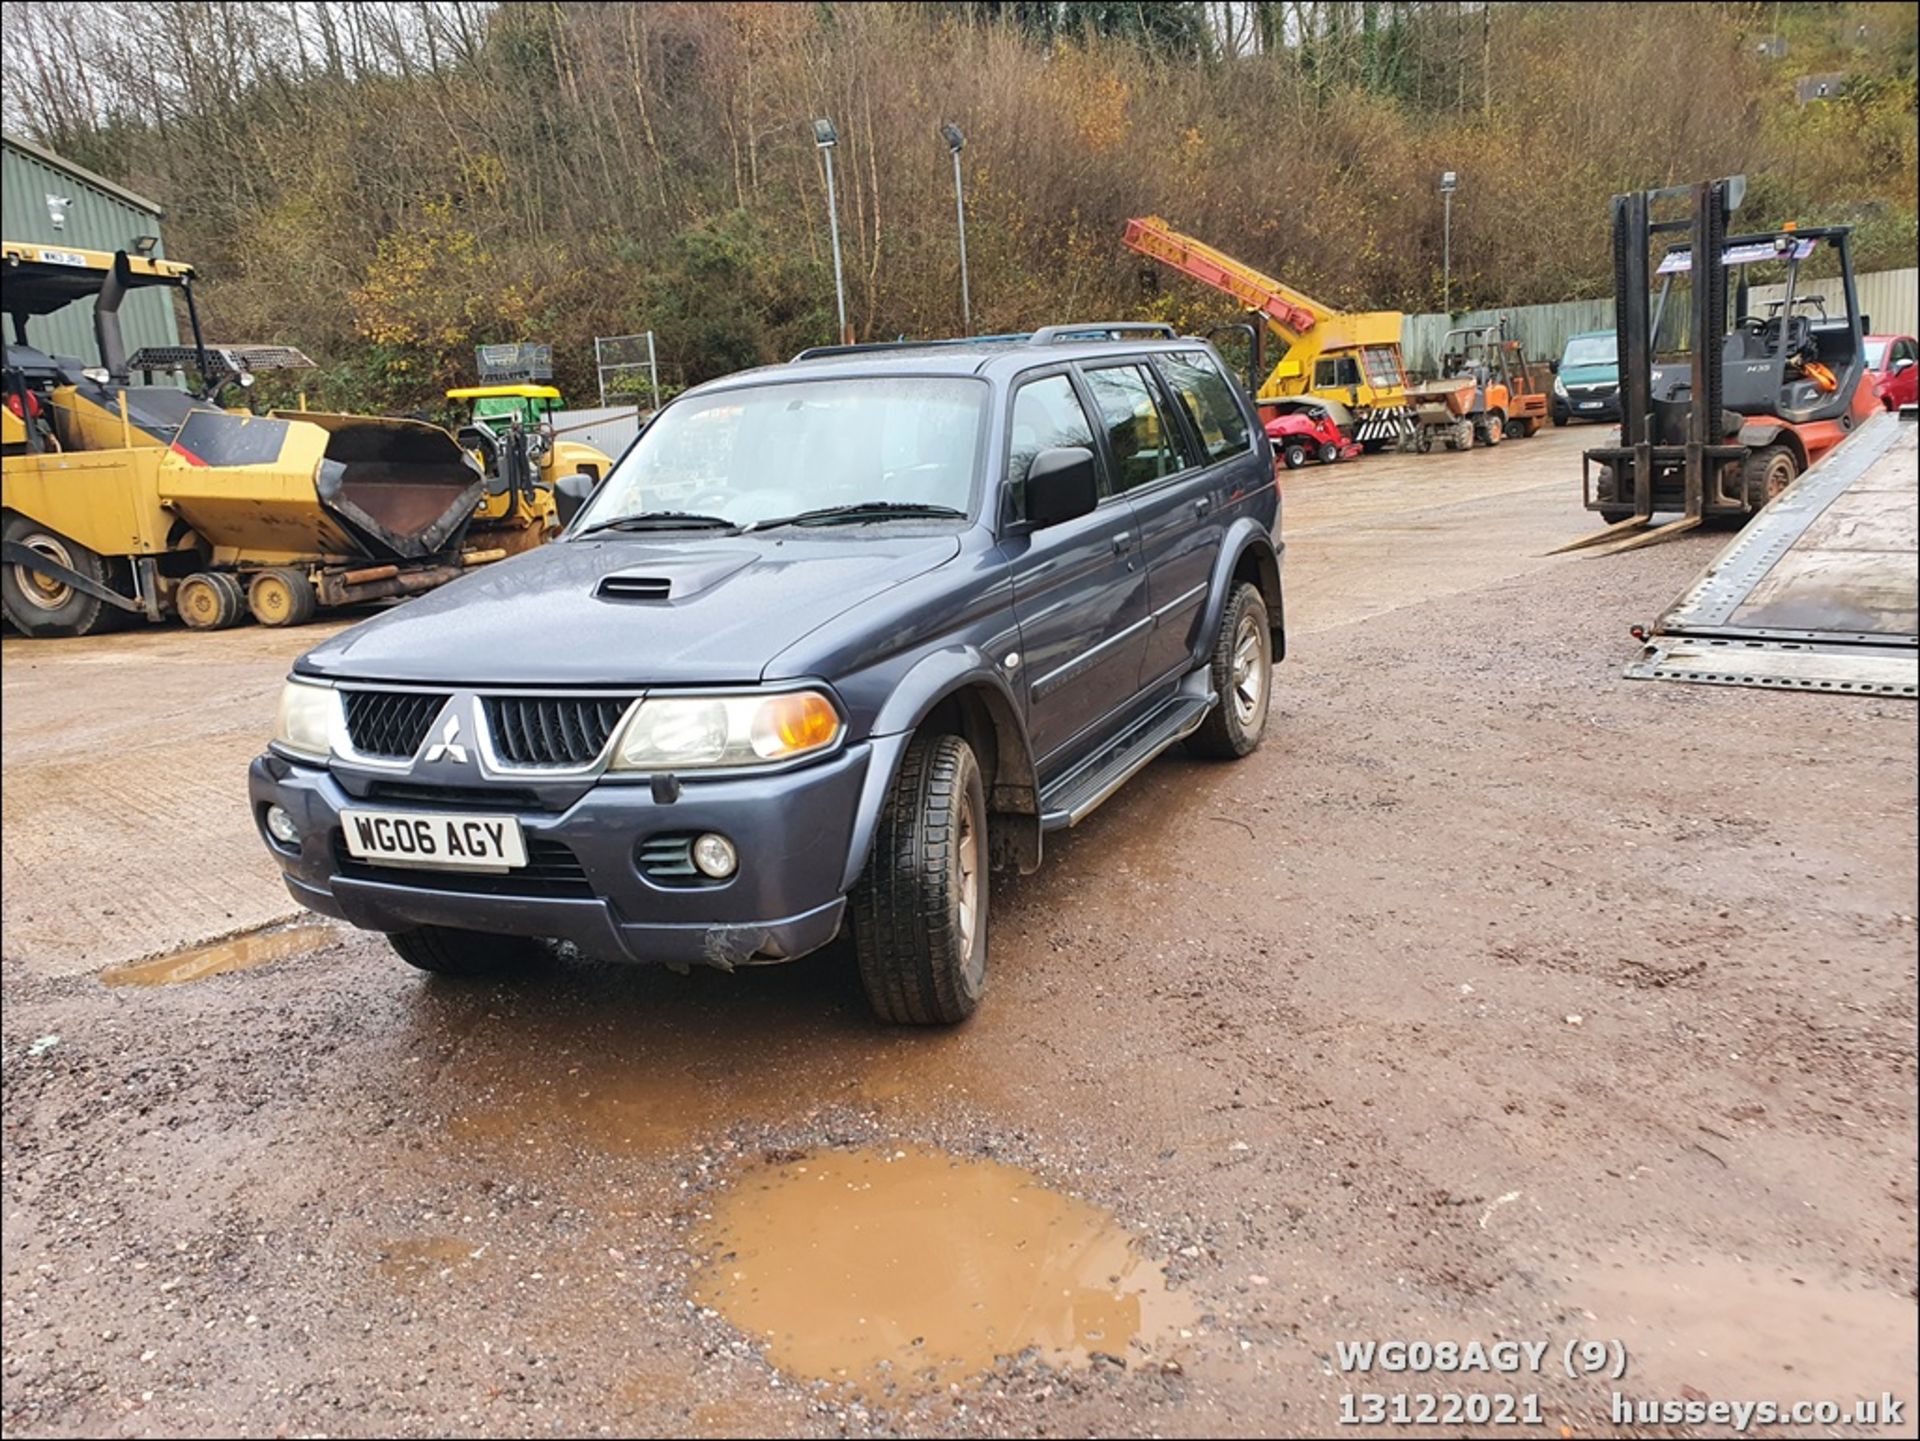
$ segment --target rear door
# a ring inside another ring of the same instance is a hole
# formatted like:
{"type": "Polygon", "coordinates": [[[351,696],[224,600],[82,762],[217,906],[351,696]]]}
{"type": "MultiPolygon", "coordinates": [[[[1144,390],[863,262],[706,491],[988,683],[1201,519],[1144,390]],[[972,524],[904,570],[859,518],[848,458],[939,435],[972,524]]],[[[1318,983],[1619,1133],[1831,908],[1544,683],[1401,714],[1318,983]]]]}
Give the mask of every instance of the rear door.
{"type": "MultiPolygon", "coordinates": [[[[1072,750],[1072,743],[1134,697],[1149,627],[1146,575],[1139,562],[1139,543],[1132,512],[1123,496],[1115,493],[1103,465],[1102,500],[1095,512],[1033,533],[1012,535],[1005,541],[1023,650],[1017,675],[1024,677],[1029,731],[1036,759],[1043,764],[1072,750]]],[[[1024,519],[1026,474],[1037,452],[1057,446],[1083,446],[1100,455],[1082,395],[1067,366],[1022,376],[1011,399],[1003,519],[1024,519]]]]}
{"type": "Polygon", "coordinates": [[[1145,357],[1081,368],[1094,402],[1109,466],[1118,488],[1130,503],[1139,528],[1152,623],[1138,675],[1143,686],[1183,669],[1206,598],[1210,574],[1221,543],[1221,522],[1203,450],[1145,357]]]}

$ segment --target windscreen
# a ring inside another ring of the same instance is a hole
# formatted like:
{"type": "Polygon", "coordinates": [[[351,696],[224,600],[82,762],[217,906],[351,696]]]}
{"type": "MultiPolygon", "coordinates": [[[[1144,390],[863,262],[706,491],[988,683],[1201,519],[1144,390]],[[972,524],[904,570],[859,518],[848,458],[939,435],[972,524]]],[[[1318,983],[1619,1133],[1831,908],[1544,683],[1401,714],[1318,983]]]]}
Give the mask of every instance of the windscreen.
{"type": "Polygon", "coordinates": [[[985,383],[971,378],[870,376],[753,385],[683,399],[665,408],[616,467],[578,521],[581,530],[645,512],[672,510],[716,516],[740,526],[823,507],[883,502],[972,510],[989,391],[985,383]]]}
{"type": "Polygon", "coordinates": [[[1564,367],[1608,366],[1617,364],[1617,343],[1615,337],[1609,335],[1575,338],[1569,342],[1561,362],[1564,367]]]}

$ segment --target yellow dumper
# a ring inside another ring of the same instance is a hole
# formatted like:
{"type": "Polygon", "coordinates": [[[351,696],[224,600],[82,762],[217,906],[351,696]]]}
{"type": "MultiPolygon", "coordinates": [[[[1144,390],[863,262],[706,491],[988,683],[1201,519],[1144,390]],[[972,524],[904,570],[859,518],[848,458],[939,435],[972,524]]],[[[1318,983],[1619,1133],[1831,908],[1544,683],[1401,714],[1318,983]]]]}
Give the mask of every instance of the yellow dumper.
{"type": "Polygon", "coordinates": [[[190,628],[221,629],[250,615],[267,625],[299,624],[320,608],[422,592],[505,552],[468,546],[466,529],[486,486],[479,467],[446,430],[422,422],[295,411],[260,415],[221,406],[221,397],[268,364],[307,364],[297,352],[278,347],[210,347],[202,340],[189,265],[149,257],[0,242],[0,303],[13,327],[4,355],[0,505],[5,525],[0,590],[6,621],[27,637],[88,635],[128,616],[157,621],[176,613],[190,628]],[[183,292],[194,337],[193,346],[125,353],[117,309],[128,290],[162,285],[183,292]],[[50,355],[31,346],[28,322],[88,297],[95,301],[96,360],[50,355]],[[199,392],[131,383],[134,372],[194,370],[199,392]]]}

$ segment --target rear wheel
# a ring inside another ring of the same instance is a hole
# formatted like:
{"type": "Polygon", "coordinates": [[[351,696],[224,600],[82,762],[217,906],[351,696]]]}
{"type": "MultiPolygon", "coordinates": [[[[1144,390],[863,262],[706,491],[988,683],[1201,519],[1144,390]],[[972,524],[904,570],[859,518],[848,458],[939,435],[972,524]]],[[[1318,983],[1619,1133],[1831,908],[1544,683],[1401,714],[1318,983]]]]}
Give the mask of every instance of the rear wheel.
{"type": "MultiPolygon", "coordinates": [[[[68,584],[19,563],[0,568],[0,604],[8,621],[25,636],[36,638],[67,638],[89,635],[112,628],[123,614],[117,608],[68,584]]],[[[8,517],[3,530],[5,541],[15,543],[90,580],[112,587],[112,561],[23,516],[8,517]]]]}
{"type": "Polygon", "coordinates": [[[1525,417],[1509,418],[1507,426],[1507,438],[1528,438],[1535,433],[1538,423],[1536,419],[1525,417]]]}
{"type": "Polygon", "coordinates": [[[1192,753],[1213,759],[1237,759],[1251,753],[1261,743],[1270,707],[1272,675],[1271,640],[1265,603],[1257,587],[1243,582],[1231,596],[1216,637],[1209,680],[1219,700],[1200,727],[1185,742],[1192,753]]]}
{"type": "Polygon", "coordinates": [[[201,630],[225,629],[239,623],[246,611],[245,596],[238,579],[226,572],[200,572],[189,576],[181,582],[174,595],[174,607],[186,627],[201,630]]]}
{"type": "Polygon", "coordinates": [[[1743,464],[1743,480],[1747,505],[1756,512],[1784,491],[1799,474],[1799,464],[1794,452],[1787,446],[1771,445],[1751,451],[1743,464]]]}
{"type": "Polygon", "coordinates": [[[1328,464],[1337,462],[1340,458],[1340,449],[1335,443],[1327,442],[1321,445],[1318,452],[1318,458],[1321,463],[1328,464]]]}
{"type": "Polygon", "coordinates": [[[248,608],[259,623],[269,626],[289,626],[305,624],[313,618],[318,608],[318,599],[313,585],[303,571],[291,568],[273,568],[258,573],[252,578],[247,591],[248,608]]]}
{"type": "Polygon", "coordinates": [[[1452,424],[1447,431],[1446,442],[1449,449],[1456,451],[1470,450],[1474,441],[1475,431],[1472,421],[1463,417],[1452,424]]]}
{"type": "Polygon", "coordinates": [[[430,925],[388,934],[389,944],[402,960],[420,970],[443,975],[466,977],[496,975],[526,968],[546,954],[542,942],[529,938],[430,925]]]}
{"type": "Polygon", "coordinates": [[[909,743],[880,819],[864,873],[852,897],[856,961],[870,1006],[881,1021],[903,1025],[950,1025],[966,1019],[976,1008],[986,986],[988,957],[988,875],[987,820],[981,771],[967,740],[955,735],[920,735],[909,743]]]}
{"type": "Polygon", "coordinates": [[[1287,469],[1297,469],[1303,467],[1307,462],[1307,452],[1304,444],[1293,442],[1288,444],[1283,448],[1282,455],[1283,462],[1287,469]]]}

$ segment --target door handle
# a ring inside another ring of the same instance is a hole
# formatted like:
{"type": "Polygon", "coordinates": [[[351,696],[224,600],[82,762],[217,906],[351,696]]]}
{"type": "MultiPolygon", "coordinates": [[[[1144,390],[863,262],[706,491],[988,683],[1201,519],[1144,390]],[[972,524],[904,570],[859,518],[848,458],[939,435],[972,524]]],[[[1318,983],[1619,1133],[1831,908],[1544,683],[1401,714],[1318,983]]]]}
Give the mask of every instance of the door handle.
{"type": "Polygon", "coordinates": [[[1210,511],[1212,504],[1211,498],[1203,497],[1193,501],[1195,517],[1203,517],[1210,511]]]}
{"type": "Polygon", "coordinates": [[[1123,531],[1114,535],[1112,542],[1113,549],[1116,554],[1122,554],[1128,549],[1132,542],[1131,533],[1123,531]]]}

